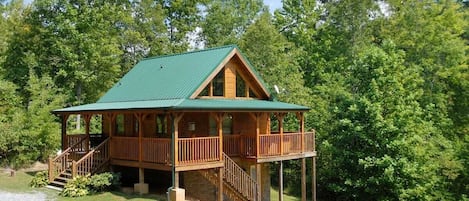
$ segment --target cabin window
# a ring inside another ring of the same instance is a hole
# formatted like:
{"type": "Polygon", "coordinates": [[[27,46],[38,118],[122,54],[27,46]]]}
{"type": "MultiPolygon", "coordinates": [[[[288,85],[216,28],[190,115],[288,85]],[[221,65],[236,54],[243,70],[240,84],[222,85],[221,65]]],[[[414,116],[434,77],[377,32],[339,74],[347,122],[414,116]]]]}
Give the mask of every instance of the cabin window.
{"type": "Polygon", "coordinates": [[[124,115],[122,114],[120,114],[116,116],[116,120],[115,129],[117,135],[124,135],[125,130],[124,127],[124,115]]]}
{"type": "MultiPolygon", "coordinates": [[[[232,134],[233,127],[232,120],[233,118],[231,114],[229,115],[225,115],[222,124],[222,133],[225,134],[232,134]]],[[[218,134],[217,127],[217,123],[216,121],[212,116],[209,120],[210,131],[209,132],[210,136],[215,136],[218,134]]]]}
{"type": "Polygon", "coordinates": [[[166,134],[167,128],[166,129],[167,124],[167,120],[166,115],[162,114],[160,114],[156,116],[156,134],[166,134]]]}
{"type": "Polygon", "coordinates": [[[236,77],[236,96],[239,97],[245,97],[247,96],[246,91],[246,84],[245,82],[239,74],[237,74],[236,77]]]}
{"type": "Polygon", "coordinates": [[[201,96],[209,96],[210,94],[209,93],[210,83],[208,86],[203,89],[203,91],[198,95],[201,96]]]}
{"type": "Polygon", "coordinates": [[[249,97],[253,98],[257,98],[256,94],[254,93],[252,89],[249,89],[249,97]]]}
{"type": "Polygon", "coordinates": [[[224,71],[222,70],[216,75],[212,82],[213,92],[212,96],[224,96],[224,71]]]}

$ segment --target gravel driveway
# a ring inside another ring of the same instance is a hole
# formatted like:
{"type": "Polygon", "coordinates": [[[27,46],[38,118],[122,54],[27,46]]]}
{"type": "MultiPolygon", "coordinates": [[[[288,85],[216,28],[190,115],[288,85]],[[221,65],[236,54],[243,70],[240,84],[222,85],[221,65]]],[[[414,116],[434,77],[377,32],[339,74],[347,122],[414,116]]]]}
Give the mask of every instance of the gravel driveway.
{"type": "Polygon", "coordinates": [[[41,192],[21,193],[14,193],[2,191],[0,191],[0,200],[3,201],[50,201],[48,200],[47,200],[47,196],[46,194],[41,192]]]}

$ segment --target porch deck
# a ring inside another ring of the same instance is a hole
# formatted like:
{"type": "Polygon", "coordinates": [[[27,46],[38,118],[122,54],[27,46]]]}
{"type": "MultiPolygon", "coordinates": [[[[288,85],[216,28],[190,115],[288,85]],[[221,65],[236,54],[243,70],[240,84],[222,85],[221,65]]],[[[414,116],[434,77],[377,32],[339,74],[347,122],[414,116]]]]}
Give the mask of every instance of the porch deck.
{"type": "MultiPolygon", "coordinates": [[[[270,134],[263,134],[258,136],[232,135],[223,135],[223,145],[221,146],[219,136],[212,137],[179,138],[177,141],[177,150],[176,167],[182,170],[197,169],[199,165],[207,168],[222,166],[223,158],[219,149],[223,146],[223,152],[230,157],[238,157],[259,162],[267,162],[308,157],[311,157],[315,155],[314,132],[306,132],[303,139],[301,133],[270,134]]],[[[130,137],[114,136],[110,138],[110,154],[111,164],[139,167],[143,166],[154,169],[169,170],[171,166],[171,138],[156,138],[142,137],[140,144],[138,137],[130,137]]],[[[76,142],[81,138],[86,137],[86,135],[68,135],[68,142],[76,142]]],[[[85,144],[79,147],[88,146],[85,144]]]]}

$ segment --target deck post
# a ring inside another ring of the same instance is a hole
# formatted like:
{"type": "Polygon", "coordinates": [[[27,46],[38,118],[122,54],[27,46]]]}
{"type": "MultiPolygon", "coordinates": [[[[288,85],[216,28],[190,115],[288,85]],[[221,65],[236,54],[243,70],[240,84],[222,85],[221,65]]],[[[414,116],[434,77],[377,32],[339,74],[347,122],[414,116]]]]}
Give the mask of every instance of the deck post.
{"type": "Polygon", "coordinates": [[[305,141],[304,124],[304,113],[302,112],[298,112],[297,115],[297,117],[300,122],[299,121],[300,126],[299,131],[301,135],[301,152],[303,153],[305,150],[305,141]]]}
{"type": "Polygon", "coordinates": [[[91,116],[93,115],[87,114],[84,115],[85,123],[85,132],[87,139],[88,140],[85,140],[86,145],[85,146],[85,151],[88,152],[89,152],[90,148],[90,124],[91,116]]]}
{"type": "Polygon", "coordinates": [[[62,122],[61,128],[62,144],[62,150],[64,150],[68,148],[68,143],[67,130],[66,132],[67,126],[67,121],[69,116],[68,114],[65,114],[61,115],[61,124],[62,122]]]}
{"type": "Polygon", "coordinates": [[[262,174],[261,165],[260,163],[256,163],[256,176],[257,188],[256,186],[257,190],[257,201],[261,201],[262,199],[262,190],[261,186],[262,180],[262,174]]]}
{"type": "Polygon", "coordinates": [[[316,156],[313,156],[312,159],[312,201],[316,201],[316,156]]]}
{"type": "Polygon", "coordinates": [[[109,147],[109,155],[112,159],[113,154],[112,151],[113,151],[112,142],[112,138],[115,134],[114,133],[115,121],[116,115],[112,113],[108,114],[105,116],[108,118],[109,124],[109,140],[110,138],[109,147]]]}
{"type": "Polygon", "coordinates": [[[301,161],[301,185],[302,199],[300,200],[305,201],[306,201],[306,158],[302,158],[301,161]]]}
{"type": "Polygon", "coordinates": [[[217,193],[218,197],[217,200],[219,201],[223,201],[223,168],[221,167],[219,168],[218,169],[218,195],[217,193]]]}
{"type": "Polygon", "coordinates": [[[278,161],[280,162],[279,167],[279,201],[283,201],[283,161],[278,161]]]}
{"type": "Polygon", "coordinates": [[[256,125],[256,158],[259,158],[260,156],[260,113],[255,113],[256,125]]]}
{"type": "Polygon", "coordinates": [[[285,114],[283,113],[278,113],[277,116],[279,128],[280,138],[280,155],[283,155],[284,145],[284,136],[283,138],[284,131],[283,122],[285,114]]]}
{"type": "Polygon", "coordinates": [[[175,189],[179,188],[179,174],[176,170],[176,166],[178,165],[178,130],[179,132],[178,124],[181,119],[182,119],[183,115],[183,113],[172,113],[170,117],[171,117],[171,129],[172,133],[171,138],[171,157],[172,165],[171,163],[172,175],[172,189],[175,189]]]}

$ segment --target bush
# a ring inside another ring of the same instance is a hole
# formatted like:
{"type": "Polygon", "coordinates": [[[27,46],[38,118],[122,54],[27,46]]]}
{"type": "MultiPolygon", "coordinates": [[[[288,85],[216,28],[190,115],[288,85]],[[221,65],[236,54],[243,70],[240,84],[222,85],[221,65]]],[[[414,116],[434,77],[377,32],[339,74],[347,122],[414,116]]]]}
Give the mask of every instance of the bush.
{"type": "Polygon", "coordinates": [[[31,181],[30,184],[31,187],[36,188],[43,187],[47,185],[49,181],[48,180],[48,172],[46,171],[39,171],[41,172],[37,172],[31,181]]]}
{"type": "Polygon", "coordinates": [[[77,176],[73,179],[69,181],[68,182],[65,186],[63,191],[59,194],[62,196],[67,197],[78,197],[88,195],[90,191],[89,187],[90,183],[90,175],[85,175],[87,176],[77,176]]]}
{"type": "Polygon", "coordinates": [[[93,192],[100,192],[110,190],[120,185],[120,174],[115,174],[113,173],[107,172],[105,173],[97,174],[91,177],[90,182],[90,187],[93,192]]]}
{"type": "Polygon", "coordinates": [[[97,174],[92,176],[88,175],[84,176],[78,176],[71,180],[65,185],[64,190],[60,194],[61,196],[68,197],[78,197],[88,195],[91,193],[95,193],[100,192],[111,190],[120,185],[120,174],[106,172],[106,173],[97,174]]]}

